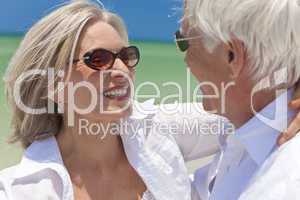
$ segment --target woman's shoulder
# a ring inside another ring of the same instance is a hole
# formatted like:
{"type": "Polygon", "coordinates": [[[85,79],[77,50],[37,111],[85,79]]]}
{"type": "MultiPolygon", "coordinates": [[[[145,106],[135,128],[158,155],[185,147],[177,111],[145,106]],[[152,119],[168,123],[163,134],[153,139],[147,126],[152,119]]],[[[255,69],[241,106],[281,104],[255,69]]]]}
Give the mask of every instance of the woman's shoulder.
{"type": "Polygon", "coordinates": [[[201,116],[208,116],[208,113],[204,111],[202,103],[185,103],[173,102],[175,103],[162,104],[158,104],[157,107],[157,117],[161,118],[159,119],[161,120],[168,119],[166,120],[173,119],[171,120],[177,119],[181,119],[185,117],[189,118],[196,117],[194,118],[198,118],[201,116]]]}
{"type": "Polygon", "coordinates": [[[178,102],[166,104],[155,104],[154,99],[150,99],[146,101],[141,103],[139,102],[135,102],[133,112],[131,118],[141,122],[148,121],[152,121],[156,127],[167,127],[169,132],[169,128],[177,132],[177,131],[181,132],[186,129],[188,130],[200,128],[205,129],[208,127],[225,127],[229,122],[226,118],[219,115],[213,114],[204,110],[202,103],[195,102],[187,103],[182,103],[178,102]]]}
{"type": "Polygon", "coordinates": [[[64,187],[70,190],[70,185],[66,170],[64,168],[60,158],[54,138],[49,138],[41,141],[36,141],[24,151],[23,156],[19,164],[13,166],[0,171],[0,195],[0,199],[24,199],[23,197],[30,197],[32,200],[45,198],[49,196],[53,199],[63,199],[62,197],[66,195],[63,191],[64,187]],[[44,151],[41,151],[43,147],[44,151]],[[1,198],[3,196],[7,198],[1,198]]]}
{"type": "Polygon", "coordinates": [[[9,199],[8,192],[9,192],[9,188],[8,188],[10,184],[13,180],[14,174],[16,170],[17,166],[18,165],[14,165],[14,166],[9,167],[1,170],[0,173],[0,199],[3,200],[9,199]]]}
{"type": "Polygon", "coordinates": [[[135,118],[139,117],[141,118],[145,118],[150,115],[153,117],[157,117],[161,119],[161,120],[168,119],[172,118],[172,119],[176,118],[189,117],[195,117],[199,118],[200,116],[203,117],[217,118],[219,116],[206,112],[204,109],[202,103],[194,102],[188,103],[190,102],[184,102],[164,103],[156,104],[154,99],[148,99],[147,101],[141,102],[135,101],[134,104],[133,112],[132,116],[135,118]]]}
{"type": "Polygon", "coordinates": [[[16,165],[9,167],[1,170],[0,173],[0,182],[2,185],[4,181],[5,182],[13,178],[13,176],[18,166],[19,165],[16,165]]]}
{"type": "Polygon", "coordinates": [[[177,102],[169,104],[161,104],[157,105],[157,112],[154,119],[157,123],[176,124],[181,129],[187,126],[191,128],[194,127],[199,127],[203,126],[204,127],[211,126],[217,124],[227,124],[228,120],[222,116],[218,115],[205,111],[201,102],[194,102],[180,103],[177,102]]]}
{"type": "Polygon", "coordinates": [[[45,168],[44,170],[40,171],[36,171],[36,173],[30,174],[25,174],[26,168],[18,164],[18,165],[13,166],[0,171],[0,200],[13,199],[24,199],[24,197],[30,197],[31,200],[35,200],[42,199],[49,197],[51,199],[58,200],[63,199],[63,187],[59,187],[62,181],[59,177],[54,175],[54,173],[50,170],[45,168]]]}

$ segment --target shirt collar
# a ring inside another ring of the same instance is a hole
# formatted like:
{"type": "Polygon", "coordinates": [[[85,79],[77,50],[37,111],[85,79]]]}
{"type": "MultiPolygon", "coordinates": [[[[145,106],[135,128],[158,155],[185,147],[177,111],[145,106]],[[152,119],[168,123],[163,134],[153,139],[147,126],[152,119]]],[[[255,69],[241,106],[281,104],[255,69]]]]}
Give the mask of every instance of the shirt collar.
{"type": "Polygon", "coordinates": [[[41,170],[41,169],[46,168],[52,168],[52,167],[56,169],[57,168],[53,166],[63,166],[63,162],[60,153],[55,137],[54,136],[43,140],[38,141],[34,141],[25,151],[23,155],[22,159],[15,174],[15,178],[16,178],[29,175],[41,170]]]}
{"type": "Polygon", "coordinates": [[[154,105],[154,98],[141,103],[135,102],[132,115],[129,118],[130,122],[130,126],[124,129],[124,133],[121,136],[123,143],[125,152],[131,165],[141,177],[149,190],[156,199],[165,200],[177,200],[190,199],[190,194],[191,190],[190,185],[190,181],[188,177],[185,165],[179,149],[177,149],[177,145],[168,138],[168,139],[161,134],[156,133],[152,123],[156,124],[154,119],[155,114],[159,112],[159,106],[154,105]],[[171,155],[176,155],[176,162],[171,155]],[[133,129],[131,125],[134,125],[133,129]]]}
{"type": "Polygon", "coordinates": [[[26,149],[23,155],[22,159],[20,163],[17,167],[13,177],[16,179],[25,177],[45,169],[48,169],[52,170],[58,174],[62,181],[63,195],[62,199],[73,199],[73,190],[71,181],[67,171],[63,164],[63,161],[59,149],[56,139],[54,136],[48,138],[43,140],[35,141],[26,149]]]}
{"type": "Polygon", "coordinates": [[[292,97],[293,89],[289,89],[264,108],[263,110],[259,112],[245,124],[237,130],[235,134],[231,136],[243,146],[250,156],[256,163],[259,167],[276,147],[276,142],[279,134],[287,128],[287,124],[290,119],[296,114],[287,108],[288,102],[292,97]]]}
{"type": "Polygon", "coordinates": [[[134,101],[132,114],[129,117],[129,119],[134,120],[142,120],[146,118],[150,115],[156,114],[158,111],[158,106],[156,106],[154,105],[155,99],[153,98],[154,99],[150,99],[142,103],[140,103],[136,101],[134,101]]]}

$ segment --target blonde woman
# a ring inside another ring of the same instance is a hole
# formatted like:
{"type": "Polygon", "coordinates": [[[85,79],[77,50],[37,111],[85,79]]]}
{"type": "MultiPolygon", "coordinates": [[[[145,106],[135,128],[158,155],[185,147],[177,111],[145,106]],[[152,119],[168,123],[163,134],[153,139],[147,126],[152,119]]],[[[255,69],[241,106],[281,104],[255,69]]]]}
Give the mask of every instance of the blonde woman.
{"type": "MultiPolygon", "coordinates": [[[[12,141],[21,143],[26,150],[20,163],[1,172],[0,179],[0,199],[29,199],[33,200],[50,199],[80,199],[131,200],[136,199],[155,200],[180,200],[191,199],[191,187],[184,160],[196,158],[196,155],[204,156],[216,151],[216,145],[209,145],[217,141],[215,135],[205,136],[206,143],[199,150],[195,149],[202,141],[202,137],[193,134],[185,139],[180,139],[169,134],[160,134],[154,126],[148,127],[144,122],[155,124],[171,124],[184,118],[184,114],[169,116],[164,114],[149,101],[140,105],[146,112],[139,112],[131,106],[123,109],[130,101],[130,87],[128,79],[133,80],[135,69],[140,57],[138,47],[129,46],[127,32],[121,18],[88,1],[80,0],[65,5],[51,13],[33,26],[25,36],[9,65],[6,77],[6,85],[9,101],[12,107],[12,141]],[[53,71],[53,85],[43,70],[53,71]],[[130,125],[123,129],[115,129],[123,120],[130,125]],[[84,113],[78,110],[86,108],[95,103],[95,108],[84,113]],[[176,140],[183,145],[179,150],[176,140]],[[96,92],[97,101],[93,101],[93,96],[96,92]],[[97,127],[103,127],[95,134],[97,127]],[[50,102],[54,102],[54,108],[50,102]]],[[[197,113],[196,117],[190,114],[185,117],[198,119],[197,123],[208,125],[224,120],[214,115],[197,113]]],[[[181,132],[184,124],[180,124],[174,132],[181,132]]]]}
{"type": "MultiPolygon", "coordinates": [[[[12,108],[12,141],[21,143],[25,149],[21,162],[17,165],[0,172],[0,199],[24,199],[39,200],[43,199],[60,200],[86,200],[91,199],[120,200],[132,200],[136,199],[151,200],[186,200],[199,198],[194,194],[185,166],[185,161],[208,156],[218,151],[219,135],[223,135],[229,125],[225,119],[192,108],[190,113],[182,112],[171,116],[164,113],[149,101],[139,105],[145,112],[139,112],[135,105],[127,106],[131,99],[128,80],[134,79],[134,70],[140,58],[138,47],[128,45],[128,36],[122,21],[119,17],[87,1],[79,0],[63,6],[41,20],[33,26],[25,36],[20,46],[9,65],[6,78],[6,85],[9,102],[12,108]],[[202,134],[193,129],[187,136],[183,134],[188,127],[183,124],[187,120],[194,124],[199,124],[207,127],[222,123],[223,128],[219,130],[207,130],[202,134]],[[168,130],[157,130],[153,124],[168,125],[175,124],[172,135],[168,130]],[[50,78],[43,73],[53,71],[53,84],[49,84],[50,78]],[[92,109],[79,112],[89,107],[91,103],[95,105],[92,109]],[[100,99],[94,102],[93,93],[100,99]],[[93,135],[95,127],[101,131],[93,135]],[[81,86],[74,89],[77,83],[81,86]]],[[[185,104],[180,108],[197,105],[185,104]]]]}

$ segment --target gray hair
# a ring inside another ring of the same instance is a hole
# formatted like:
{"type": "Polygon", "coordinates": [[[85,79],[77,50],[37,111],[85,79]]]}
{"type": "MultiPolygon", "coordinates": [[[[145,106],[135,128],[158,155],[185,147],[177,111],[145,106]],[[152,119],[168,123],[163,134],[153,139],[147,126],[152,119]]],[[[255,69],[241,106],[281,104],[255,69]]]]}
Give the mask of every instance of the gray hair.
{"type": "Polygon", "coordinates": [[[219,42],[230,42],[233,36],[244,42],[249,56],[250,66],[247,72],[250,78],[257,81],[275,72],[285,68],[287,71],[287,79],[288,87],[293,86],[300,76],[300,52],[299,48],[300,40],[300,9],[298,0],[187,0],[187,6],[185,18],[189,21],[190,27],[200,29],[204,36],[204,43],[209,51],[212,51],[219,42]]]}
{"type": "MultiPolygon", "coordinates": [[[[45,17],[38,22],[28,31],[15,54],[12,58],[6,72],[5,81],[7,98],[12,110],[12,133],[11,142],[16,142],[20,141],[24,147],[29,146],[34,140],[43,139],[55,135],[60,131],[63,121],[63,116],[57,113],[35,114],[26,113],[18,107],[18,102],[15,101],[14,94],[14,87],[18,78],[25,72],[31,70],[46,70],[52,67],[55,72],[55,92],[57,89],[58,71],[66,69],[71,70],[73,63],[74,56],[79,38],[82,31],[88,21],[95,18],[106,22],[114,27],[118,32],[124,41],[128,43],[128,37],[126,28],[121,18],[114,14],[105,10],[97,4],[92,3],[87,0],[74,0],[62,6],[45,17]]],[[[20,96],[23,103],[28,106],[34,108],[47,107],[48,98],[47,89],[47,76],[34,76],[22,81],[20,84],[21,92],[20,96]]]]}

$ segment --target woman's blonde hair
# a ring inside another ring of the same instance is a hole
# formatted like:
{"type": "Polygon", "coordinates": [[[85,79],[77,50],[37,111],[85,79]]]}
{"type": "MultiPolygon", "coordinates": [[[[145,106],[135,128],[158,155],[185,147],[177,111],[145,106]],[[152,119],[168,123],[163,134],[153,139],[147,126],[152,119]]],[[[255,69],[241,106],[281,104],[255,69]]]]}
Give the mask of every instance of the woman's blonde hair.
{"type": "MultiPolygon", "coordinates": [[[[21,142],[24,148],[28,147],[33,141],[50,137],[59,133],[63,123],[63,116],[58,113],[51,113],[47,112],[43,114],[26,113],[19,105],[21,103],[15,100],[15,86],[18,79],[21,75],[30,70],[47,70],[51,67],[54,71],[54,88],[57,92],[58,71],[68,69],[70,70],[73,64],[74,56],[79,38],[81,32],[89,20],[94,19],[98,19],[112,25],[119,33],[124,40],[128,43],[128,38],[127,31],[121,18],[98,5],[87,0],[74,0],[62,6],[45,17],[38,22],[28,31],[15,54],[12,58],[8,67],[5,78],[6,92],[7,98],[12,110],[12,119],[11,123],[12,129],[12,136],[9,142],[21,142]]],[[[36,75],[19,82],[20,92],[19,96],[22,103],[31,108],[39,108],[43,107],[47,108],[48,102],[48,80],[47,76],[36,75]]]]}

